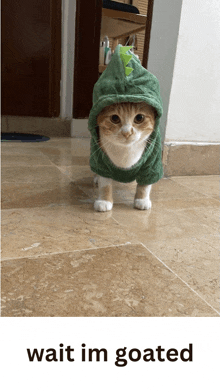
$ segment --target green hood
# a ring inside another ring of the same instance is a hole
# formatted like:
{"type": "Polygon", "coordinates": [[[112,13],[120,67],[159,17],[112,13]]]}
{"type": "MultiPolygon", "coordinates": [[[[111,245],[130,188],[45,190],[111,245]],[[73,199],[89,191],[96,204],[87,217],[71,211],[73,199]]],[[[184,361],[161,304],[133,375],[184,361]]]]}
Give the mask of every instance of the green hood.
{"type": "Polygon", "coordinates": [[[129,51],[128,54],[124,54],[132,47],[124,47],[118,44],[109,64],[98,80],[94,87],[93,94],[93,106],[90,112],[88,124],[89,131],[91,132],[91,143],[90,166],[94,172],[104,177],[111,178],[120,182],[130,182],[136,180],[141,185],[151,184],[158,181],[163,175],[163,171],[161,159],[161,137],[159,127],[159,123],[162,112],[162,101],[160,95],[159,84],[157,78],[145,69],[135,55],[129,51]],[[110,160],[106,154],[99,148],[96,117],[104,107],[120,102],[145,102],[152,106],[156,109],[157,113],[154,130],[150,137],[150,144],[147,144],[145,151],[140,160],[129,170],[116,167],[110,160]]]}

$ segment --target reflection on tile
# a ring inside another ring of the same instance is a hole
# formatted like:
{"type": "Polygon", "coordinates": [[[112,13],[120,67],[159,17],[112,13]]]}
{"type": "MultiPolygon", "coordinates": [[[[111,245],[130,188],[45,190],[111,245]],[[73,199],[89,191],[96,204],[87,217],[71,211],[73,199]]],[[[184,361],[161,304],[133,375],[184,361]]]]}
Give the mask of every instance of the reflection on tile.
{"type": "MultiPolygon", "coordinates": [[[[129,184],[122,184],[115,182],[113,182],[113,196],[114,204],[121,203],[127,204],[131,204],[133,203],[136,187],[136,182],[133,182],[129,184]]],[[[92,173],[92,177],[82,178],[77,179],[79,180],[74,181],[75,184],[80,187],[81,190],[86,193],[89,197],[89,203],[93,203],[98,196],[98,187],[99,186],[94,183],[94,173],[92,173]]]]}
{"type": "Polygon", "coordinates": [[[69,177],[74,182],[79,179],[89,178],[89,180],[92,180],[94,176],[94,175],[89,166],[80,166],[74,165],[76,166],[61,166],[59,167],[60,171],[69,177]]]}
{"type": "Polygon", "coordinates": [[[214,317],[219,315],[177,277],[141,245],[122,246],[67,253],[8,261],[3,262],[2,270],[4,278],[2,284],[2,316],[55,317],[74,317],[97,316],[106,317],[110,316],[117,317],[131,316],[135,317],[192,316],[199,316],[214,317]]]}
{"type": "Polygon", "coordinates": [[[131,242],[131,235],[116,222],[111,217],[111,211],[105,214],[101,214],[93,211],[93,205],[83,205],[61,206],[55,205],[50,207],[32,208],[5,210],[2,211],[2,259],[37,255],[91,248],[105,246],[123,244],[127,242],[131,242]]]}
{"type": "MultiPolygon", "coordinates": [[[[151,199],[153,203],[153,208],[157,208],[158,205],[164,208],[173,209],[196,207],[204,207],[212,205],[215,206],[219,206],[218,201],[211,199],[206,196],[194,191],[191,191],[183,186],[172,181],[168,179],[161,179],[158,183],[153,185],[151,193],[151,199]]],[[[135,181],[129,184],[121,184],[113,181],[113,196],[114,204],[121,203],[128,204],[132,204],[134,199],[136,188],[136,183],[135,181]]],[[[88,194],[89,198],[94,201],[97,196],[97,191],[93,184],[93,177],[85,179],[86,178],[80,178],[77,180],[77,184],[84,192],[88,194]]],[[[67,172],[70,176],[73,172],[75,177],[76,170],[78,170],[80,174],[81,167],[75,167],[73,168],[67,168],[67,172]]]]}
{"type": "Polygon", "coordinates": [[[212,234],[216,234],[218,233],[219,225],[219,206],[214,205],[210,204],[208,207],[204,208],[200,207],[196,208],[189,208],[183,209],[178,211],[178,214],[182,216],[190,219],[195,222],[197,222],[201,225],[205,226],[205,224],[208,228],[207,235],[208,233],[212,234]]]}
{"type": "Polygon", "coordinates": [[[37,143],[28,143],[10,142],[3,142],[1,145],[1,155],[6,157],[10,155],[26,155],[42,156],[42,155],[41,151],[37,148],[37,143]]]}
{"type": "Polygon", "coordinates": [[[220,195],[220,181],[219,176],[215,175],[211,176],[190,176],[184,177],[186,176],[178,177],[172,177],[173,181],[186,187],[189,189],[196,189],[196,191],[209,196],[210,197],[217,198],[219,201],[220,195]]]}
{"type": "Polygon", "coordinates": [[[173,211],[178,210],[190,209],[199,208],[205,209],[210,207],[215,209],[219,207],[219,203],[217,200],[201,195],[201,198],[189,199],[185,198],[181,199],[182,198],[176,199],[169,199],[165,200],[161,199],[156,199],[156,200],[152,197],[151,196],[152,204],[152,208],[155,209],[162,207],[165,209],[168,209],[173,211]]]}
{"type": "MultiPolygon", "coordinates": [[[[158,257],[180,277],[186,282],[210,304],[219,312],[219,298],[220,294],[219,285],[219,266],[217,262],[219,257],[219,253],[216,249],[204,242],[203,236],[197,238],[193,237],[191,238],[182,238],[173,240],[152,242],[148,244],[148,249],[152,251],[154,255],[158,257]]],[[[210,235],[209,240],[211,244],[210,235]]]]}
{"type": "Polygon", "coordinates": [[[186,200],[191,199],[202,198],[202,196],[199,192],[198,193],[196,188],[193,188],[189,189],[185,187],[180,184],[175,182],[170,179],[168,179],[164,178],[152,186],[151,197],[152,201],[155,200],[167,200],[180,199],[184,199],[186,200]]]}
{"type": "Polygon", "coordinates": [[[66,155],[68,154],[62,154],[58,155],[47,155],[51,162],[58,166],[69,166],[73,165],[84,166],[89,166],[89,157],[79,156],[72,156],[72,154],[66,155]]]}
{"type": "Polygon", "coordinates": [[[52,156],[56,155],[58,156],[70,154],[73,156],[84,156],[88,157],[89,156],[90,148],[90,139],[81,138],[66,138],[64,139],[52,139],[48,142],[43,144],[44,143],[38,144],[38,146],[39,150],[48,156],[52,155],[52,156]]]}
{"type": "Polygon", "coordinates": [[[184,213],[185,210],[171,210],[164,208],[162,203],[157,203],[157,205],[150,210],[144,211],[133,209],[132,206],[118,205],[116,204],[113,209],[113,217],[125,228],[135,234],[137,239],[147,245],[148,241],[170,240],[172,239],[207,234],[216,234],[215,229],[203,222],[194,219],[194,215],[190,213],[190,210],[184,213]]]}
{"type": "Polygon", "coordinates": [[[18,166],[14,167],[5,167],[2,171],[2,182],[9,182],[18,184],[19,183],[34,183],[36,184],[46,182],[62,183],[62,181],[66,181],[65,177],[57,167],[53,166],[47,166],[46,168],[42,166],[22,167],[22,168],[18,166]]]}
{"type": "Polygon", "coordinates": [[[52,165],[52,162],[47,157],[42,154],[40,156],[37,154],[29,154],[31,155],[23,154],[12,154],[8,155],[3,153],[1,161],[1,165],[2,167],[6,167],[11,166],[9,167],[20,166],[45,166],[52,165]]]}
{"type": "Polygon", "coordinates": [[[19,184],[13,183],[3,183],[2,186],[2,198],[1,196],[2,209],[23,208],[43,207],[48,206],[55,204],[60,205],[72,205],[81,204],[87,201],[88,197],[81,189],[68,179],[63,178],[61,183],[49,182],[47,183],[45,182],[37,184],[33,183],[23,183],[19,184]]]}

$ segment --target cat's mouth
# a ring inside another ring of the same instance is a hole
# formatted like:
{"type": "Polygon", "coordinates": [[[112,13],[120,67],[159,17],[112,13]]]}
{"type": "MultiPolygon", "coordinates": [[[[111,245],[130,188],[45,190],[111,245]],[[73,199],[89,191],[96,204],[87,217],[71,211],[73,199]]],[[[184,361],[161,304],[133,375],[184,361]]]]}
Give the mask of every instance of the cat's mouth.
{"type": "Polygon", "coordinates": [[[119,136],[117,139],[117,142],[121,145],[131,145],[138,142],[139,140],[140,139],[136,137],[138,136],[133,135],[129,137],[127,137],[127,138],[123,136],[119,136]]]}

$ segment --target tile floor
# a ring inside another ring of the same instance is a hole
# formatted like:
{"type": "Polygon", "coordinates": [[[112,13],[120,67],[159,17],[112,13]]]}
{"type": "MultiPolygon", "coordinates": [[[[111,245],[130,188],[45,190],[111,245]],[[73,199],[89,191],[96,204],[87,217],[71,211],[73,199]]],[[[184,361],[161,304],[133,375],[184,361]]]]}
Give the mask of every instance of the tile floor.
{"type": "Polygon", "coordinates": [[[93,211],[93,204],[97,190],[93,182],[93,175],[89,167],[89,139],[58,139],[54,138],[47,142],[37,143],[2,143],[2,316],[50,316],[122,316],[145,317],[196,316],[219,317],[219,180],[218,176],[176,177],[163,179],[154,186],[152,192],[152,209],[148,211],[140,211],[133,209],[133,200],[136,184],[115,184],[113,210],[104,214],[93,211]]]}

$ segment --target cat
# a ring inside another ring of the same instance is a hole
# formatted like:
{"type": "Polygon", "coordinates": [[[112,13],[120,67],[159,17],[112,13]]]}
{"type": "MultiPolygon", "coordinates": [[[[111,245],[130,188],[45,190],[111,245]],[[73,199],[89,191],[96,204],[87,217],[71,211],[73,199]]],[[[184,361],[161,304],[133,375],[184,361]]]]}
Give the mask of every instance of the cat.
{"type": "MultiPolygon", "coordinates": [[[[99,145],[114,165],[120,168],[129,169],[139,161],[146,147],[146,144],[150,142],[149,138],[154,129],[156,114],[156,110],[151,106],[144,102],[136,103],[125,102],[117,103],[106,107],[97,115],[97,124],[99,128],[99,145]]],[[[98,198],[94,204],[95,211],[107,211],[111,210],[113,206],[112,183],[112,179],[98,176],[98,198]]],[[[134,202],[134,207],[141,210],[150,209],[151,207],[150,193],[152,185],[141,185],[137,184],[134,202]]]]}

